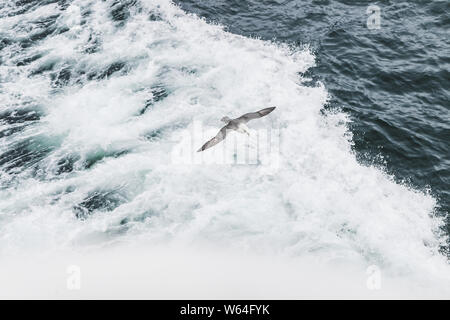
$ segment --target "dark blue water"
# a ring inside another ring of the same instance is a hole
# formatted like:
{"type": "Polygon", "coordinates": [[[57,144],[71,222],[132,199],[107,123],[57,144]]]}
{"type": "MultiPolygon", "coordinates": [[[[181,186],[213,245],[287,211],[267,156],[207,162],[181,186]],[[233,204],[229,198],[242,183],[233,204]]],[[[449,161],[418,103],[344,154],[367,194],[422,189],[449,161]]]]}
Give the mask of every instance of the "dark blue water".
{"type": "Polygon", "coordinates": [[[354,135],[354,148],[360,161],[379,165],[398,180],[422,190],[428,189],[438,199],[440,215],[447,217],[447,232],[450,228],[448,214],[450,207],[450,56],[450,1],[385,1],[271,0],[246,0],[242,1],[226,0],[183,0],[177,2],[183,9],[223,25],[232,33],[289,43],[296,46],[309,45],[317,56],[317,66],[307,73],[314,81],[322,81],[331,94],[327,108],[338,108],[350,114],[352,119],[351,129],[354,135]],[[380,29],[369,29],[366,24],[370,15],[365,12],[370,5],[377,5],[380,9],[380,29]]]}

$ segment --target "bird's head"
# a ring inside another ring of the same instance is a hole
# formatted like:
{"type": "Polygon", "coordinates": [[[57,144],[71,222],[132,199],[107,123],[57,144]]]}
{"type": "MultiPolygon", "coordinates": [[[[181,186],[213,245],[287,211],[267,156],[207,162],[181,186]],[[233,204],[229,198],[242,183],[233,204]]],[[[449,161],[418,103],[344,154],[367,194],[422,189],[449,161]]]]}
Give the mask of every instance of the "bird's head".
{"type": "Polygon", "coordinates": [[[228,117],[226,116],[222,118],[221,121],[226,122],[226,123],[230,121],[231,119],[228,117]]]}

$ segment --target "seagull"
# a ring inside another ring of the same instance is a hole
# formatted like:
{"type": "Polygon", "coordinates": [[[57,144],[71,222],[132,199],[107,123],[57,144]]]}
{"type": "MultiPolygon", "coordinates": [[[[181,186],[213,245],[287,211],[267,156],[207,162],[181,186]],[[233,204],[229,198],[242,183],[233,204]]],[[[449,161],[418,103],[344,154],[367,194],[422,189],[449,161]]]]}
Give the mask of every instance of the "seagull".
{"type": "Polygon", "coordinates": [[[247,122],[254,119],[260,118],[267,115],[273,111],[277,107],[271,107],[256,111],[258,112],[247,113],[235,119],[231,119],[226,116],[220,120],[227,123],[217,134],[215,137],[205,143],[197,152],[200,152],[212,147],[220,142],[226,138],[227,131],[232,130],[250,135],[249,129],[246,125],[247,122]]]}

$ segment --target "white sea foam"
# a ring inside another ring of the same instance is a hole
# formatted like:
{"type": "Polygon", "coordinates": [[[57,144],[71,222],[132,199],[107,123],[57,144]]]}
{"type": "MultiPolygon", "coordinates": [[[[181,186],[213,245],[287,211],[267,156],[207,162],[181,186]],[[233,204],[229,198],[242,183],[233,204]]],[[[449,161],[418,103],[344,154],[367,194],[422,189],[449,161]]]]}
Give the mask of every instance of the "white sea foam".
{"type": "MultiPolygon", "coordinates": [[[[314,65],[314,55],[305,48],[295,48],[231,34],[179,9],[167,0],[140,1],[123,24],[110,18],[111,2],[76,0],[58,17],[56,32],[28,49],[20,51],[14,45],[2,54],[0,95],[7,111],[32,104],[44,113],[42,118],[22,131],[1,140],[1,153],[32,138],[52,147],[37,167],[1,173],[2,184],[11,186],[0,190],[0,253],[4,256],[34,252],[91,250],[82,261],[101,273],[92,251],[100,253],[103,247],[119,243],[166,246],[207,247],[207,252],[231,250],[223,259],[237,263],[244,252],[262,257],[244,260],[241,281],[259,266],[259,259],[267,263],[273,257],[292,262],[289,266],[269,264],[265,274],[271,285],[263,297],[308,296],[309,288],[293,289],[287,282],[302,283],[306,274],[314,274],[315,284],[327,273],[345,278],[358,287],[361,276],[352,276],[345,268],[364,274],[366,267],[375,264],[400,287],[390,292],[407,293],[406,284],[449,286],[450,272],[446,259],[437,251],[444,238],[438,235],[440,220],[433,216],[435,201],[429,194],[399,184],[379,169],[358,163],[351,149],[351,137],[346,126],[348,120],[344,113],[323,115],[321,111],[327,100],[327,91],[321,83],[313,87],[303,86],[301,74],[314,65]],[[280,162],[276,171],[267,171],[257,166],[229,165],[176,165],[171,162],[171,152],[195,120],[218,127],[221,116],[237,116],[257,108],[276,105],[276,111],[253,126],[276,128],[280,133],[280,162]],[[98,196],[101,202],[111,202],[113,206],[90,211],[86,219],[76,219],[75,212],[98,196]],[[70,69],[70,80],[60,88],[52,87],[50,73],[70,69]],[[58,163],[71,155],[74,171],[57,175],[58,163]],[[275,280],[279,272],[286,272],[285,284],[290,293],[275,290],[275,280]],[[36,54],[43,56],[25,66],[15,67],[15,61],[36,54]],[[143,111],[146,102],[158,95],[159,89],[165,96],[143,111]],[[31,71],[46,68],[53,70],[29,76],[31,71]],[[115,73],[104,74],[114,64],[119,65],[115,73]],[[323,271],[315,273],[314,263],[322,265],[323,271]]],[[[0,18],[1,31],[11,37],[20,36],[23,24],[59,12],[58,6],[48,5],[16,18],[0,18]]],[[[319,296],[338,296],[348,282],[344,281],[332,289],[322,284],[319,296]]],[[[170,258],[163,260],[161,267],[170,266],[172,276],[183,266],[174,266],[176,254],[168,249],[170,258]]],[[[203,270],[205,261],[194,253],[188,268],[203,270]]],[[[107,294],[91,287],[86,296],[107,294]]],[[[161,283],[149,295],[157,297],[161,283]]],[[[214,268],[229,268],[226,264],[213,264],[214,268]]],[[[216,294],[227,283],[218,282],[216,294]]],[[[203,280],[203,291],[209,281],[203,280]]]]}

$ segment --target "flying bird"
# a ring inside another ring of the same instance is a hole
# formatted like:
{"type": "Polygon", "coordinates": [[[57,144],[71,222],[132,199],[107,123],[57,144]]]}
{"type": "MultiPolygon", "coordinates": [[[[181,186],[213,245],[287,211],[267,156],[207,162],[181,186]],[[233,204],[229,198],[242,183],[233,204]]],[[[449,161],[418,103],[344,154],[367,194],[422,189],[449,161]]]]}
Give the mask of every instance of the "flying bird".
{"type": "Polygon", "coordinates": [[[225,139],[228,131],[230,130],[234,130],[241,133],[245,133],[248,135],[250,134],[249,129],[246,125],[247,122],[254,119],[260,118],[267,115],[273,111],[277,107],[266,108],[258,111],[257,112],[247,113],[235,119],[231,119],[226,116],[220,120],[227,123],[224,127],[220,129],[216,136],[204,144],[197,152],[200,152],[212,147],[220,142],[225,139]]]}

